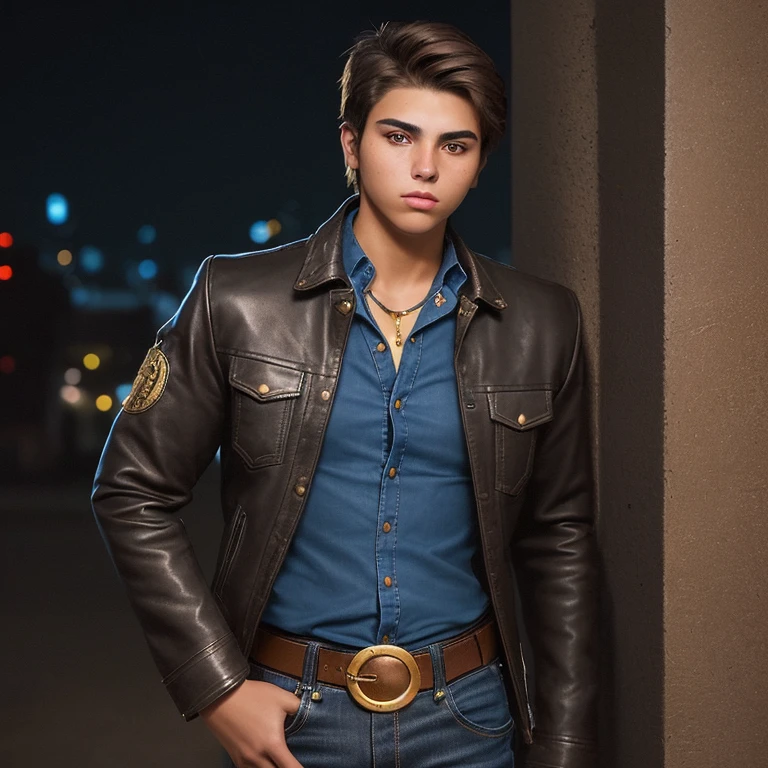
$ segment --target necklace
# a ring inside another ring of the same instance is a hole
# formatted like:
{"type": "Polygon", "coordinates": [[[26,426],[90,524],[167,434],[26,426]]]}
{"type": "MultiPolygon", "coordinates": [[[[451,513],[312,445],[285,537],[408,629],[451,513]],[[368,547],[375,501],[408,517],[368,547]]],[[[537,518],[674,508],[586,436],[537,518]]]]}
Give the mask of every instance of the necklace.
{"type": "Polygon", "coordinates": [[[396,338],[395,342],[398,347],[402,346],[401,327],[401,318],[419,309],[427,303],[429,295],[415,305],[407,309],[399,311],[394,311],[387,307],[375,297],[370,289],[366,289],[365,293],[373,300],[376,305],[391,316],[395,324],[396,338]]]}

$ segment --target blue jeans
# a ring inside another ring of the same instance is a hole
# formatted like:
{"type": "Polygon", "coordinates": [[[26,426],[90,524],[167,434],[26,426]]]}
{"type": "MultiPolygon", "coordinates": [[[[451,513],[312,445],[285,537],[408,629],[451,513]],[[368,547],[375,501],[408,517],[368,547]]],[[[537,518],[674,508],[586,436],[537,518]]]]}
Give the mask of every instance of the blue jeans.
{"type": "MultiPolygon", "coordinates": [[[[359,706],[345,689],[316,683],[318,643],[310,643],[305,659],[302,681],[256,665],[251,666],[251,678],[271,683],[302,697],[298,712],[286,720],[286,738],[289,749],[304,768],[515,768],[512,747],[514,729],[498,660],[445,685],[442,652],[438,644],[429,646],[434,672],[434,689],[420,692],[408,706],[394,713],[372,713],[359,706]]],[[[234,766],[228,758],[225,766],[234,766]]]]}

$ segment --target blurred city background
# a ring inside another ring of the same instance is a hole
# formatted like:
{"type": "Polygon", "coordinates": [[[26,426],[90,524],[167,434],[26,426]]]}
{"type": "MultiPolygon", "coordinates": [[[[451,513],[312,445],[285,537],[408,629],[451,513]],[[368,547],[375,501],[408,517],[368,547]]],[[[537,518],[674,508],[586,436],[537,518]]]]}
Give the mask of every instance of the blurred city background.
{"type": "MultiPolygon", "coordinates": [[[[382,3],[264,4],[254,2],[50,3],[0,2],[0,72],[3,110],[0,164],[0,527],[2,592],[0,653],[4,691],[0,732],[0,766],[200,766],[216,764],[217,749],[201,726],[182,723],[160,684],[91,518],[88,496],[100,449],[157,328],[174,313],[201,260],[210,253],[234,253],[278,245],[311,234],[348,195],[338,137],[338,85],[344,53],[358,33],[391,18],[392,8],[382,3]]],[[[453,222],[471,247],[501,261],[510,261],[510,148],[508,135],[453,222]]],[[[509,3],[414,2],[394,13],[397,18],[444,20],[460,26],[488,51],[509,80],[509,3]]],[[[205,569],[212,569],[218,539],[217,468],[213,465],[199,485],[192,508],[184,513],[205,569]]]]}

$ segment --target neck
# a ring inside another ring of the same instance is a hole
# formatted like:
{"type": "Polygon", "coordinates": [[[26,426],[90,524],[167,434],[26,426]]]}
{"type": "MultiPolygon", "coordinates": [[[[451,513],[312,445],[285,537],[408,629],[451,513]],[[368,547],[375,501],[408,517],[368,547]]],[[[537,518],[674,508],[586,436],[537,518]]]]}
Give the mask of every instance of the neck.
{"type": "Polygon", "coordinates": [[[361,196],[360,208],[353,224],[354,233],[360,245],[377,272],[371,288],[383,295],[405,299],[412,295],[419,298],[427,291],[439,269],[442,261],[446,222],[442,222],[432,230],[417,234],[406,233],[397,229],[361,196]]]}

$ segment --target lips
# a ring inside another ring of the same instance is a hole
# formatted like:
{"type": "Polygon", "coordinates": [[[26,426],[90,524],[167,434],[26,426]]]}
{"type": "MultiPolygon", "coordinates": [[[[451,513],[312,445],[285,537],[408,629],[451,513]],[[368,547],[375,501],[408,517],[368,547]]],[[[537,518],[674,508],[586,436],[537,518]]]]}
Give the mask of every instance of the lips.
{"type": "Polygon", "coordinates": [[[435,202],[439,202],[438,198],[428,192],[415,191],[410,193],[403,195],[403,197],[409,197],[420,198],[430,200],[435,202]]]}
{"type": "Polygon", "coordinates": [[[435,196],[427,192],[423,192],[415,191],[402,196],[402,199],[411,207],[418,210],[431,210],[439,201],[435,196]]]}

